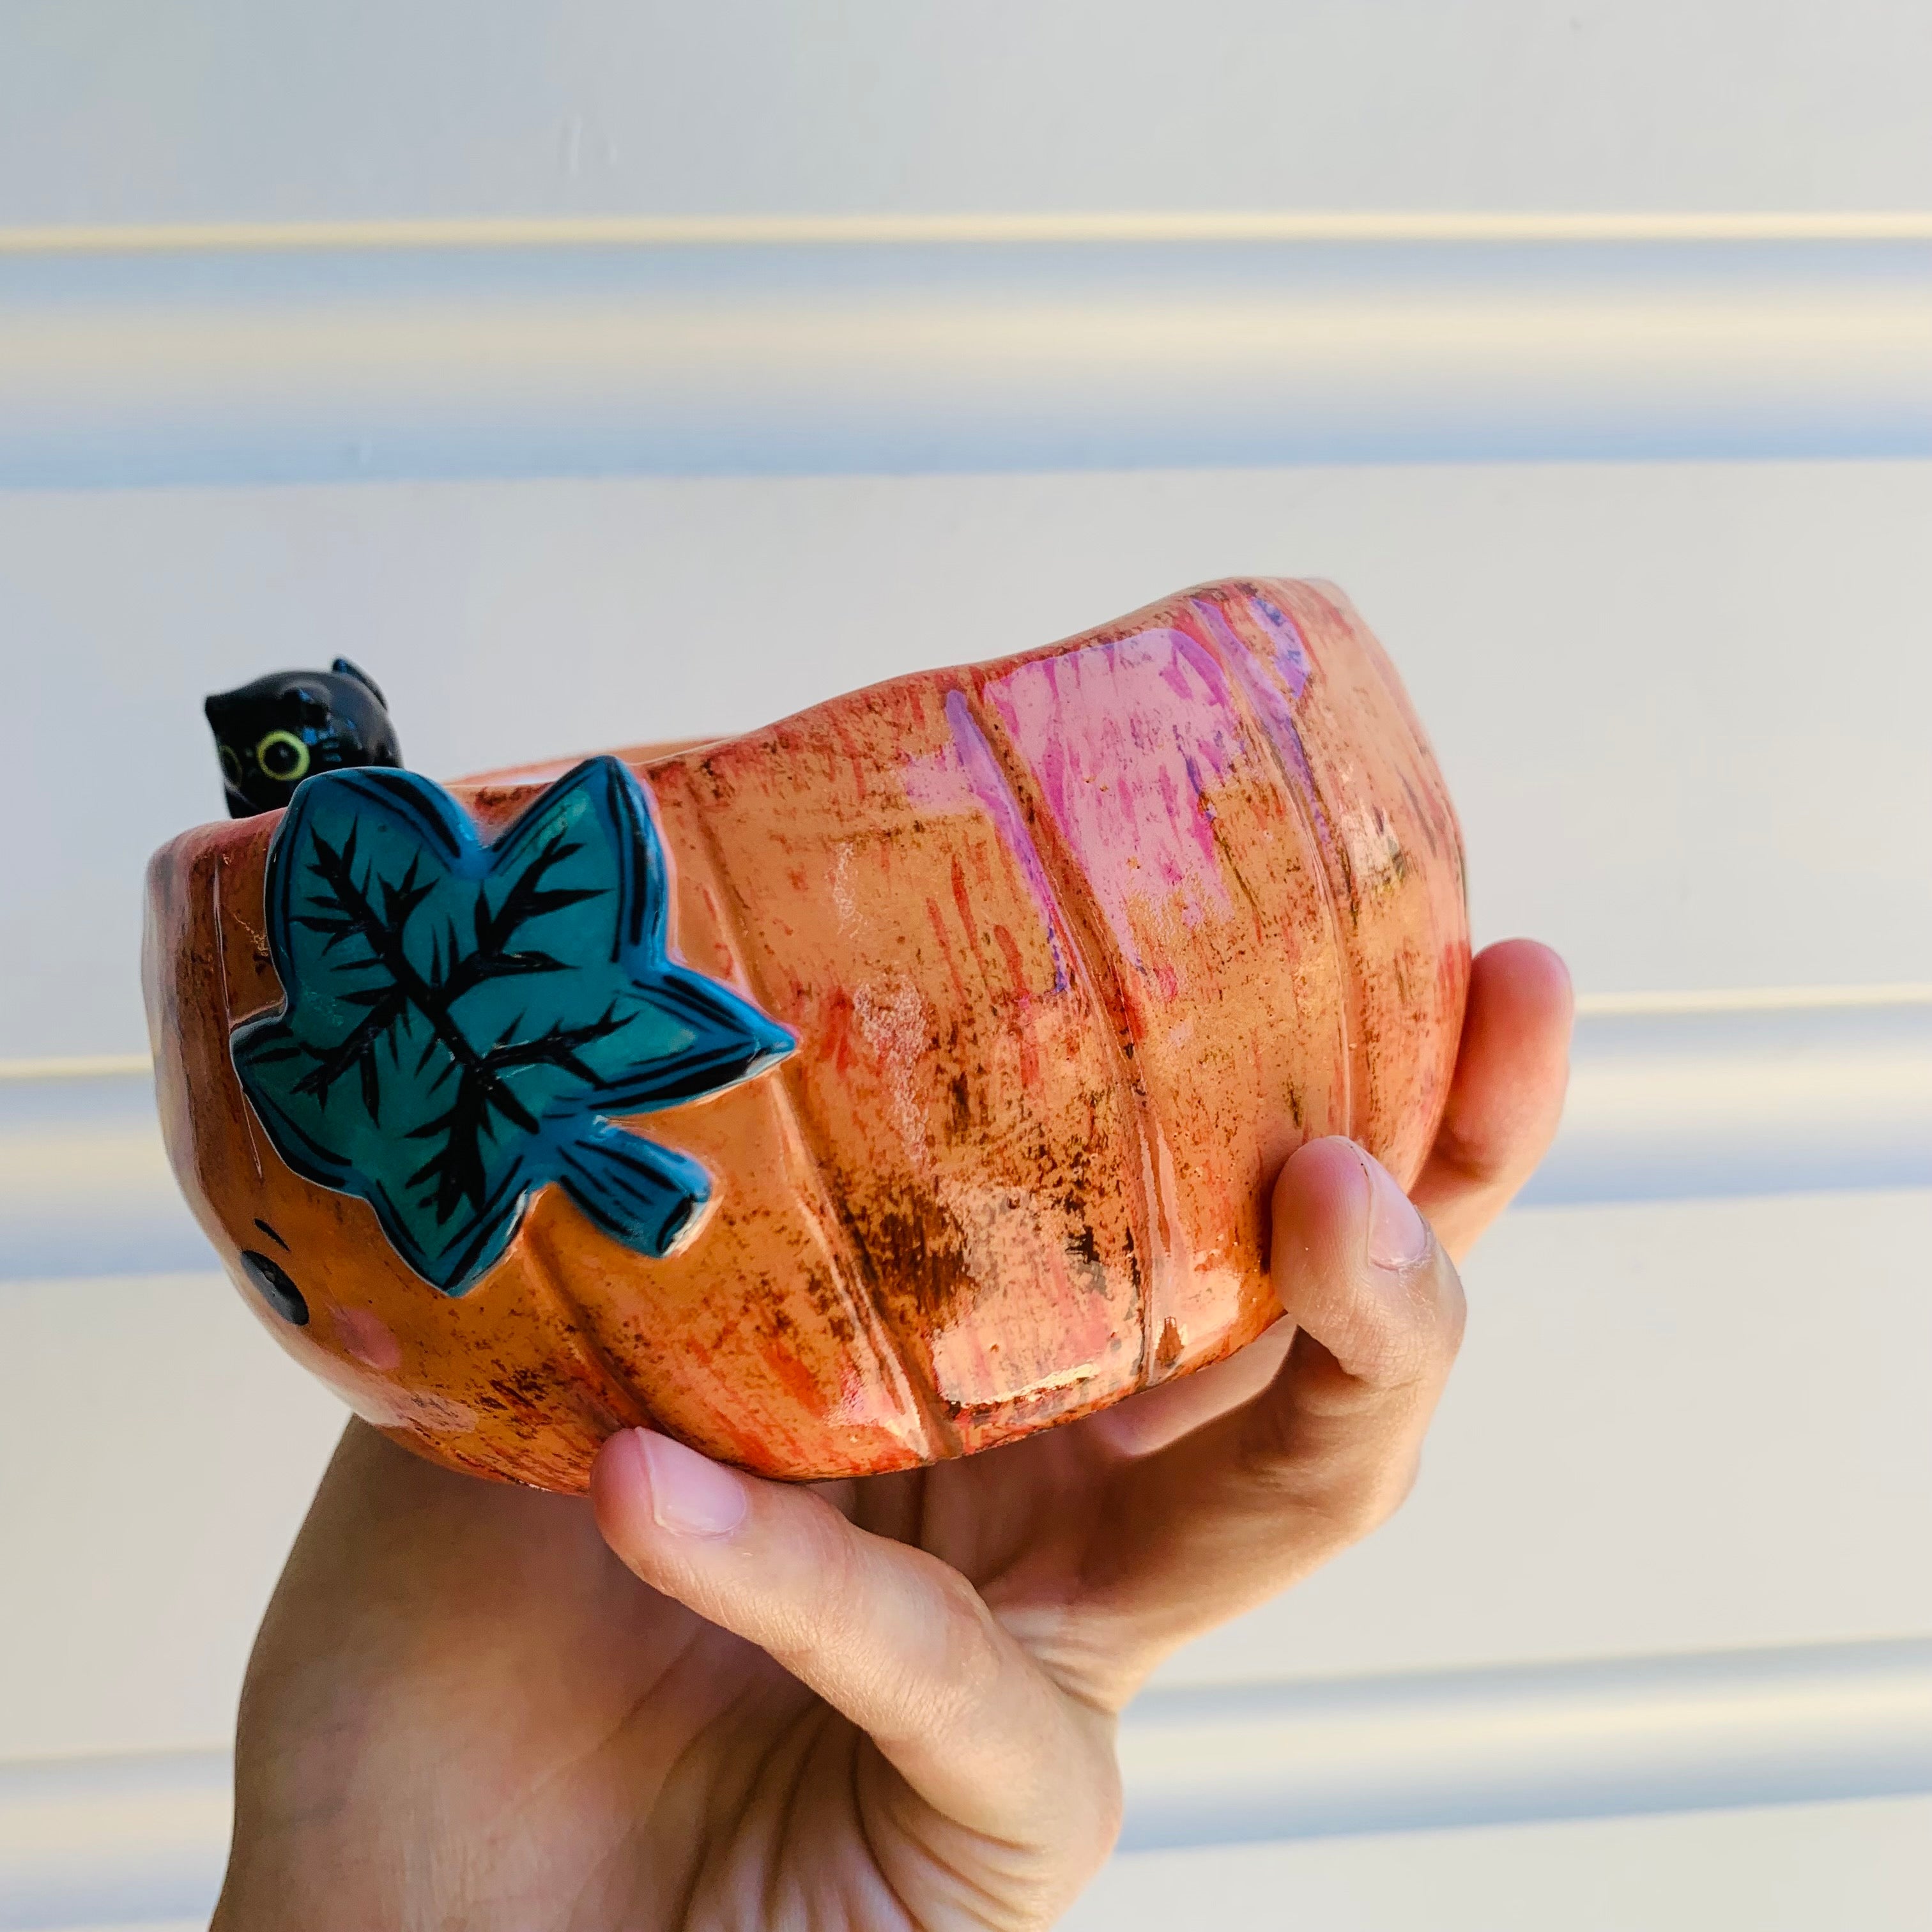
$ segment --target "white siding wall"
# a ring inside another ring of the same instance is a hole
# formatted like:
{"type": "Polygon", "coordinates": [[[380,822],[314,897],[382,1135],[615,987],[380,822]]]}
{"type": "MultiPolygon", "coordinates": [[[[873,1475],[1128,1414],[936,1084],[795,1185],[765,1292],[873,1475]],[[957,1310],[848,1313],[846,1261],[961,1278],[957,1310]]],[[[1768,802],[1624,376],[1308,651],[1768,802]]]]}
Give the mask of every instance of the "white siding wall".
{"type": "Polygon", "coordinates": [[[201,0],[162,12],[138,0],[10,0],[0,88],[0,220],[34,224],[558,213],[1205,208],[1922,208],[1932,204],[1922,80],[1932,57],[1932,19],[1891,0],[989,0],[965,9],[904,0],[718,0],[706,7],[506,0],[343,0],[323,10],[279,0],[201,0]]]}

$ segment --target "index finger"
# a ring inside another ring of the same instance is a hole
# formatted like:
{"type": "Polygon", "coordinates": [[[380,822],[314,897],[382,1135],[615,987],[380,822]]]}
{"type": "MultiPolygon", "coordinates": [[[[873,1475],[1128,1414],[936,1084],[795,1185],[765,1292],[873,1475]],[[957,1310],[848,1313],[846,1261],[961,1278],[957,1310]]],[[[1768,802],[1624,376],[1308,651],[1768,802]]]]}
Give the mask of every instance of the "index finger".
{"type": "Polygon", "coordinates": [[[1514,938],[1486,947],[1473,962],[1460,1047],[1445,1111],[1429,1158],[1410,1195],[1449,1253],[1460,1261],[1527,1180],[1553,1139],[1562,1111],[1574,1000],[1568,969],[1556,952],[1533,940],[1514,938]]]}

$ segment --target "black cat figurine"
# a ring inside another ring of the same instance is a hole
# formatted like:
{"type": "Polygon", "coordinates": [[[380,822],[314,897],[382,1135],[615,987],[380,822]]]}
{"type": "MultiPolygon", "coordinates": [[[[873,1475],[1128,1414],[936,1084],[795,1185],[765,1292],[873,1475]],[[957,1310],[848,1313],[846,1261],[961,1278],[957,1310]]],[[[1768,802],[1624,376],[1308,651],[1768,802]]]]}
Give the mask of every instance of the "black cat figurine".
{"type": "Polygon", "coordinates": [[[285,671],[267,675],[234,690],[207,697],[203,710],[216,740],[230,815],[241,818],[286,806],[300,782],[315,772],[352,767],[400,766],[400,746],[380,690],[367,675],[346,658],[338,657],[328,672],[285,671]]]}

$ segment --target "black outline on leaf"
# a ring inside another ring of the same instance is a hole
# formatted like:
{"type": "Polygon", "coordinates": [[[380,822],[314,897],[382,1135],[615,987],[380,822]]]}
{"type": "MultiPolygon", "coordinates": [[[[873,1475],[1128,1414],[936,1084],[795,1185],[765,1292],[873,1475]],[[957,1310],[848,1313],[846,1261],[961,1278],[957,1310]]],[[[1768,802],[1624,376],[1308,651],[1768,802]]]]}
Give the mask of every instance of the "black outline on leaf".
{"type": "Polygon", "coordinates": [[[333,1048],[299,1045],[316,1063],[295,1083],[296,1092],[314,1094],[325,1109],[332,1088],[353,1068],[359,1072],[362,1099],[372,1120],[380,1124],[380,1046],[412,1010],[428,1022],[433,1035],[415,1070],[420,1073],[440,1043],[459,1072],[456,1094],[446,1112],[410,1132],[411,1139],[442,1139],[442,1145],[408,1178],[411,1187],[433,1182],[435,1219],[445,1224],[463,1202],[482,1212],[487,1185],[481,1142],[492,1112],[530,1133],[539,1126],[502,1076],[510,1069],[548,1063],[594,1086],[598,1076],[577,1057],[576,1048],[620,1030],[634,1016],[617,1016],[614,1005],[593,1024],[568,1029],[555,1026],[531,1041],[506,1040],[479,1053],[452,1012],[464,995],[494,979],[567,970],[565,963],[542,951],[512,950],[517,934],[532,920],[606,895],[604,888],[548,889],[543,881],[555,867],[584,849],[562,832],[554,836],[512,880],[499,907],[490,908],[488,880],[478,882],[472,910],[473,946],[466,952],[454,930],[435,946],[430,975],[420,974],[408,956],[406,927],[436,883],[418,881],[419,861],[414,856],[399,881],[382,880],[370,867],[356,877],[357,832],[354,826],[339,849],[314,832],[309,838],[310,902],[321,910],[296,916],[296,923],[326,936],[326,952],[352,939],[367,949],[367,958],[343,962],[350,969],[380,973],[379,984],[337,995],[345,1004],[366,1006],[367,1016],[333,1048]]]}

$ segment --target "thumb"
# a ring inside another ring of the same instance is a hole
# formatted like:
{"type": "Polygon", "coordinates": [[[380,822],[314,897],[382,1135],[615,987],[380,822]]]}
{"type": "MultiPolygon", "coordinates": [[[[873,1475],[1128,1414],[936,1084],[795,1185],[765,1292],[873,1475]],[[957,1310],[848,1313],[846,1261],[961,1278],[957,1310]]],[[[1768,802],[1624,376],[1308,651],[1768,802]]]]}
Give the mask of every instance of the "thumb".
{"type": "Polygon", "coordinates": [[[1120,1648],[1143,1670],[1176,1644],[1276,1594],[1371,1531],[1400,1504],[1413,1478],[1424,1433],[1461,1338],[1464,1300],[1454,1268],[1387,1170],[1351,1142],[1334,1138],[1306,1144],[1286,1162],[1275,1189],[1271,1273],[1294,1339],[1270,1382],[1245,1404],[1120,1471],[1106,1518],[1106,1570],[1096,1571],[1088,1605],[1134,1634],[1120,1648]]]}
{"type": "Polygon", "coordinates": [[[860,1529],[813,1490],[758,1479],[710,1460],[666,1436],[634,1428],[607,1442],[592,1471],[592,1498],[599,1528],[613,1551],[646,1583],[766,1652],[864,1732],[915,1795],[944,1818],[1012,1847],[1052,1850],[1063,1859],[1068,1845],[1090,1839],[1097,1867],[1117,1829],[1118,1793],[1112,1718],[1066,1695],[1004,1628],[964,1576],[928,1552],[860,1529]]]}

